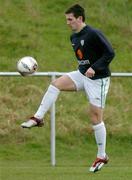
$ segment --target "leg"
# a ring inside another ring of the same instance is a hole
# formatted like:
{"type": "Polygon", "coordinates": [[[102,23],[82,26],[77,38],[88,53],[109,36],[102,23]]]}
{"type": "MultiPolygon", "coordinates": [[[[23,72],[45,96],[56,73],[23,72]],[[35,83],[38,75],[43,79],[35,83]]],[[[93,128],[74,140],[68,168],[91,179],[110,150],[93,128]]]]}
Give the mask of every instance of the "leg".
{"type": "Polygon", "coordinates": [[[43,119],[43,118],[45,114],[50,108],[52,104],[56,101],[61,90],[62,92],[62,90],[69,91],[75,91],[76,89],[75,85],[71,79],[66,75],[65,75],[63,76],[62,76],[52,82],[44,96],[38,109],[34,116],[35,117],[39,119],[43,119]]]}
{"type": "Polygon", "coordinates": [[[96,141],[98,149],[97,157],[100,158],[104,158],[106,155],[105,151],[106,143],[106,130],[103,120],[102,122],[103,116],[103,108],[97,107],[91,104],[90,107],[90,115],[94,131],[96,141]]]}
{"type": "Polygon", "coordinates": [[[69,76],[65,75],[63,76],[62,76],[52,82],[52,83],[49,87],[47,91],[44,95],[42,99],[41,103],[37,111],[34,116],[30,118],[27,122],[22,123],[21,126],[24,128],[28,128],[36,126],[42,126],[43,124],[42,125],[42,120],[44,117],[45,113],[49,110],[51,106],[57,99],[60,92],[61,91],[63,90],[68,91],[75,91],[76,89],[76,87],[74,83],[70,78],[69,76]]]}
{"type": "Polygon", "coordinates": [[[104,164],[108,162],[108,158],[107,158],[105,150],[106,148],[106,130],[105,125],[103,121],[103,110],[105,103],[105,101],[109,86],[109,78],[103,78],[105,79],[91,80],[89,78],[85,84],[85,90],[90,102],[90,117],[93,127],[95,138],[98,150],[97,154],[97,158],[90,169],[90,171],[94,172],[99,170],[103,165],[104,164]]]}
{"type": "Polygon", "coordinates": [[[106,148],[106,130],[103,120],[102,122],[103,114],[103,109],[99,107],[95,107],[97,106],[91,104],[90,107],[90,115],[93,126],[94,133],[97,146],[98,150],[97,154],[97,158],[96,159],[90,168],[90,169],[91,172],[95,172],[101,169],[104,164],[107,164],[108,160],[109,160],[107,155],[106,154],[105,150],[106,148]]]}
{"type": "Polygon", "coordinates": [[[63,76],[62,76],[52,82],[51,84],[57,88],[61,91],[76,91],[76,86],[69,76],[65,75],[63,76]]]}
{"type": "Polygon", "coordinates": [[[90,110],[89,111],[91,122],[93,125],[96,125],[102,122],[103,116],[103,108],[95,106],[95,105],[90,104],[90,110]]]}

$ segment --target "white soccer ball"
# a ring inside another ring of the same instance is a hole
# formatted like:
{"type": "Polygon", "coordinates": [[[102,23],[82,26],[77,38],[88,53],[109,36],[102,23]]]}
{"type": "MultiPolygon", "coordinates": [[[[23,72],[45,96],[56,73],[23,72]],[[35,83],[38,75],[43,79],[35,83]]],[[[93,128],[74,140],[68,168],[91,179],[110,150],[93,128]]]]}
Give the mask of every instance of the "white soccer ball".
{"type": "Polygon", "coordinates": [[[17,70],[21,75],[26,76],[31,75],[37,71],[38,65],[37,61],[33,58],[33,57],[28,56],[21,58],[17,63],[17,70]]]}

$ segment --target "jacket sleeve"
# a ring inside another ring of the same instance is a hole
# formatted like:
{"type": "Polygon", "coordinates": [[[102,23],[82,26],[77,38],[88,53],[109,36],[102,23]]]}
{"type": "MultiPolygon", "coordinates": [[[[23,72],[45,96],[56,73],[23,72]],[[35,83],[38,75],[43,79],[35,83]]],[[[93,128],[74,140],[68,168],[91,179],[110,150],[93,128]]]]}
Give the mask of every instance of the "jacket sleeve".
{"type": "Polygon", "coordinates": [[[91,65],[92,69],[96,70],[94,71],[98,70],[102,70],[106,67],[107,67],[114,57],[115,55],[114,51],[111,45],[108,41],[100,31],[97,31],[94,36],[95,42],[94,42],[98,49],[100,49],[101,52],[102,50],[102,55],[95,63],[91,65]]]}

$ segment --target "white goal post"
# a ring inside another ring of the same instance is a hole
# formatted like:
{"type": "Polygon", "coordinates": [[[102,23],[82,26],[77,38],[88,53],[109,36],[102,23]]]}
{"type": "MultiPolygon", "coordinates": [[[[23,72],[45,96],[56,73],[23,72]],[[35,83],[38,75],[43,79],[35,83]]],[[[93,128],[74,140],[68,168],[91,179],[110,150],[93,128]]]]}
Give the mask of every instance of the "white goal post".
{"type": "MultiPolygon", "coordinates": [[[[51,138],[50,136],[51,140],[51,165],[54,166],[56,165],[55,150],[56,147],[55,142],[56,139],[55,138],[56,135],[54,134],[56,133],[55,130],[55,103],[54,103],[51,108],[51,138]]],[[[56,77],[56,76],[60,76],[66,74],[66,72],[37,72],[32,76],[50,76],[53,81],[56,77]]],[[[114,72],[116,73],[112,73],[111,76],[114,77],[132,77],[132,73],[124,73],[114,72]]],[[[17,72],[0,72],[0,76],[22,76],[17,72]]]]}

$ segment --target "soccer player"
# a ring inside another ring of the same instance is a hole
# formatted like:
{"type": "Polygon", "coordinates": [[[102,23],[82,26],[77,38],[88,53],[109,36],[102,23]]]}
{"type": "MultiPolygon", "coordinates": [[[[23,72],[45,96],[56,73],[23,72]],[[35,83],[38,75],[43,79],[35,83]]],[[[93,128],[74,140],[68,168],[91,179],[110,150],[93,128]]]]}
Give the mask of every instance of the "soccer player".
{"type": "Polygon", "coordinates": [[[90,105],[90,117],[94,132],[98,150],[97,153],[97,157],[90,168],[90,172],[95,172],[101,169],[102,166],[108,162],[108,157],[106,153],[106,130],[105,125],[103,121],[103,110],[105,106],[105,102],[109,87],[110,81],[110,74],[109,65],[115,55],[113,49],[111,45],[102,32],[90,26],[85,23],[85,9],[78,4],[75,4],[69,8],[65,13],[66,20],[67,24],[72,30],[72,34],[70,38],[72,46],[76,56],[78,65],[78,69],[72,72],[70,72],[58,78],[51,83],[48,88],[47,91],[43,97],[40,105],[36,113],[27,121],[20,125],[24,128],[29,128],[43,125],[43,119],[45,114],[49,109],[53,103],[57,100],[60,91],[75,91],[84,90],[88,98],[90,105]]]}

